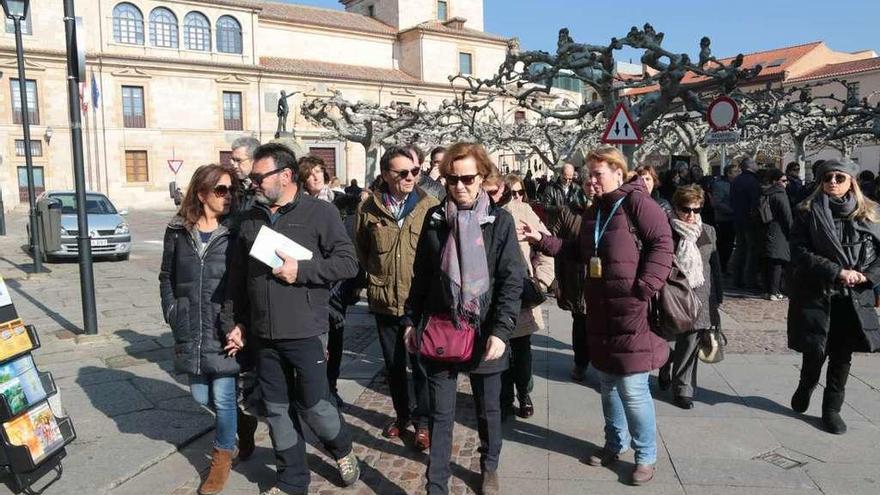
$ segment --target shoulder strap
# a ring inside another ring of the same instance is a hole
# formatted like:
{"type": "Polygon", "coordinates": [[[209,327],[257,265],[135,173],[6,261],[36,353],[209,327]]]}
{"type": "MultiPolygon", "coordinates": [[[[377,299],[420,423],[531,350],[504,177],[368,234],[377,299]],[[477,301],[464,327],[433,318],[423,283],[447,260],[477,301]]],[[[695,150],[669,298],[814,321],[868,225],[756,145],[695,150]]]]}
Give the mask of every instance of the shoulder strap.
{"type": "Polygon", "coordinates": [[[628,201],[629,195],[628,193],[622,205],[629,226],[629,230],[634,239],[637,250],[641,254],[644,244],[641,234],[638,229],[638,225],[635,221],[633,212],[631,210],[630,201],[628,201]]]}

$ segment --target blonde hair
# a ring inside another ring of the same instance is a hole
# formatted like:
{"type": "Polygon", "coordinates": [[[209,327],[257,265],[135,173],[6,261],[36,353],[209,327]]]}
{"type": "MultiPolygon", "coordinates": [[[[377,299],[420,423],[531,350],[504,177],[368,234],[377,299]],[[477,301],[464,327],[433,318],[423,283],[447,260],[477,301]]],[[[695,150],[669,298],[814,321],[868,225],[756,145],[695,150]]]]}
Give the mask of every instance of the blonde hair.
{"type": "MultiPolygon", "coordinates": [[[[856,203],[856,207],[853,212],[849,215],[848,219],[855,220],[860,220],[872,222],[876,222],[880,221],[880,212],[878,212],[880,205],[865,196],[860,187],[857,180],[850,175],[851,190],[855,197],[856,203]]],[[[818,182],[813,192],[802,202],[798,205],[798,209],[805,211],[809,211],[812,203],[819,194],[825,194],[821,183],[818,182]]]]}
{"type": "Polygon", "coordinates": [[[589,152],[584,160],[588,163],[594,163],[603,162],[607,163],[610,168],[614,170],[620,170],[626,178],[628,175],[628,167],[626,159],[622,152],[616,146],[606,145],[602,145],[589,152]]]}

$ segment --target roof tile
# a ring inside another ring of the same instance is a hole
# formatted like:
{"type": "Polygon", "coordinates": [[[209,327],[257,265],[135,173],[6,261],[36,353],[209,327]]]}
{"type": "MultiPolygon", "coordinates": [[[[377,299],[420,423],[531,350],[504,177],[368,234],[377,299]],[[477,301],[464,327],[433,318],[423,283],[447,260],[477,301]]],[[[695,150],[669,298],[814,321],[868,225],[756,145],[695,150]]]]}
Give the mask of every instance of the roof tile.
{"type": "Polygon", "coordinates": [[[419,79],[400,70],[351,65],[309,60],[274,57],[260,57],[260,66],[272,70],[311,77],[361,80],[396,83],[421,83],[419,79]]]}
{"type": "Polygon", "coordinates": [[[842,76],[875,70],[880,71],[880,56],[871,58],[833,64],[829,64],[796,78],[791,79],[787,82],[798,82],[842,76]]]}
{"type": "Polygon", "coordinates": [[[269,2],[261,2],[262,9],[259,16],[264,19],[292,22],[366,32],[393,35],[397,33],[396,29],[373,18],[359,14],[336,10],[293,4],[269,2]]]}

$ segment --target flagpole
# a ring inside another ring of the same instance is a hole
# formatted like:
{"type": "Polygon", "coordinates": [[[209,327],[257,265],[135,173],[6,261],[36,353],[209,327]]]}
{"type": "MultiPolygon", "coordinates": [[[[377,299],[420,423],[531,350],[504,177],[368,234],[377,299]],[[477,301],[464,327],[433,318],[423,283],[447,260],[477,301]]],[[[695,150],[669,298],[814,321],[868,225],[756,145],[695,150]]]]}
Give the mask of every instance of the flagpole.
{"type": "MultiPolygon", "coordinates": [[[[91,147],[88,139],[88,135],[86,135],[84,141],[85,142],[87,174],[87,190],[94,190],[93,174],[92,173],[92,160],[91,147]]],[[[88,124],[89,120],[88,111],[85,104],[84,97],[80,92],[81,102],[81,108],[83,117],[85,121],[83,128],[87,134],[88,132],[88,124]]]]}
{"type": "MultiPolygon", "coordinates": [[[[95,103],[95,101],[92,101],[92,124],[93,128],[92,133],[94,141],[94,146],[95,168],[97,191],[101,192],[101,173],[99,139],[98,138],[97,122],[98,118],[95,103]]],[[[106,195],[109,191],[103,191],[106,195]]]]}

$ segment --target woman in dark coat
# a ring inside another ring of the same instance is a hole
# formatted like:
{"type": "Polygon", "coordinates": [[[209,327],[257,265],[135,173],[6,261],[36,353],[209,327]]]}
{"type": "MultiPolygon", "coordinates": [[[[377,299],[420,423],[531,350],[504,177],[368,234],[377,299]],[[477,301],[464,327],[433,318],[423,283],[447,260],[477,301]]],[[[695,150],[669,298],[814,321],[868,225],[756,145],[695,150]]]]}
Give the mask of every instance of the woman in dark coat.
{"type": "MultiPolygon", "coordinates": [[[[231,249],[234,232],[226,216],[230,210],[235,173],[217,164],[198,167],[194,173],[178,214],[169,224],[165,232],[163,257],[159,276],[162,307],[165,320],[171,327],[174,339],[173,360],[175,371],[188,375],[193,398],[199,403],[210,407],[215,414],[215,437],[210,473],[199,488],[201,494],[221,493],[227,479],[236,447],[236,434],[239,425],[237,403],[237,378],[240,368],[236,358],[225,351],[226,335],[219,318],[221,305],[225,297],[227,274],[227,258],[231,249]]],[[[256,419],[247,415],[250,439],[256,427],[256,419]]]]}
{"type": "Polygon", "coordinates": [[[790,203],[786,189],[788,182],[788,178],[780,169],[769,169],[766,175],[767,184],[763,189],[761,200],[761,207],[764,211],[764,230],[765,286],[767,290],[766,299],[773,301],[778,301],[784,299],[781,291],[783,268],[790,260],[789,238],[793,221],[790,203]]]}
{"type": "Polygon", "coordinates": [[[880,349],[880,323],[874,308],[873,288],[880,283],[880,212],[877,204],[865,197],[854,179],[859,167],[851,162],[826,161],[818,169],[817,180],[821,181],[815,191],[798,207],[791,238],[792,259],[789,280],[788,344],[791,349],[803,353],[800,381],[791,401],[792,409],[801,414],[808,409],[811,394],[817,383],[826,357],[828,368],[822,406],[822,423],[829,433],[842,434],[848,429],[840,415],[853,352],[874,352],[880,349]]]}
{"type": "Polygon", "coordinates": [[[497,494],[499,490],[497,470],[502,446],[501,399],[502,373],[508,366],[508,341],[515,330],[521,304],[520,300],[526,269],[518,244],[514,221],[510,213],[493,205],[481,187],[483,181],[491,172],[492,163],[482,145],[459,142],[447,150],[439,169],[446,182],[447,197],[444,203],[428,210],[416,250],[412,283],[403,318],[405,342],[411,353],[420,352],[427,372],[431,407],[431,444],[427,474],[427,494],[448,494],[458,373],[469,372],[478,420],[483,495],[497,494]],[[444,349],[424,345],[426,340],[438,341],[431,335],[441,321],[455,329],[445,335],[467,335],[466,328],[474,328],[475,334],[470,358],[457,363],[441,360],[444,349]]]}
{"type": "Polygon", "coordinates": [[[587,311],[587,336],[590,361],[599,373],[605,426],[605,446],[586,461],[590,464],[606,466],[616,461],[621,453],[634,446],[636,463],[631,482],[637,486],[653,480],[656,457],[656,423],[654,406],[648,383],[650,372],[665,364],[669,355],[669,344],[651,330],[648,318],[649,301],[664,286],[672,265],[673,245],[668,218],[658,204],[648,196],[643,179],[637,176],[626,184],[627,164],[621,152],[613,146],[601,146],[586,157],[594,203],[584,214],[580,236],[576,241],[566,241],[550,236],[542,237],[537,229],[524,225],[521,232],[531,242],[539,243],[541,250],[549,255],[575,259],[587,264],[589,276],[585,288],[587,311]],[[637,240],[644,246],[640,253],[637,240]]]}
{"type": "Polygon", "coordinates": [[[636,174],[642,178],[646,186],[648,195],[654,199],[661,207],[667,215],[671,217],[673,214],[673,208],[670,202],[660,195],[660,188],[662,184],[654,166],[648,165],[641,165],[635,169],[636,174]]]}

